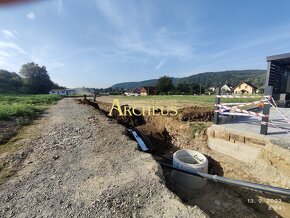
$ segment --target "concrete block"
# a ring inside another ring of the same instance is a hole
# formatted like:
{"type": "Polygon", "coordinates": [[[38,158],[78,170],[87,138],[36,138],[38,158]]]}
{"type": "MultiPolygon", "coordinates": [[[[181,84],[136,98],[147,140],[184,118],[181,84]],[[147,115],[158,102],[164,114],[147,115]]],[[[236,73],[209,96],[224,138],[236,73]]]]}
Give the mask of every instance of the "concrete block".
{"type": "Polygon", "coordinates": [[[215,138],[223,139],[224,137],[224,133],[220,131],[215,131],[215,138]]]}
{"type": "Polygon", "coordinates": [[[242,135],[235,134],[231,134],[231,135],[235,142],[236,144],[236,142],[245,143],[245,137],[242,135]]]}
{"type": "Polygon", "coordinates": [[[263,140],[262,140],[255,138],[245,137],[245,142],[246,144],[259,145],[265,146],[266,144],[267,143],[263,140]]]}
{"type": "Polygon", "coordinates": [[[224,137],[225,136],[224,140],[225,139],[226,141],[230,141],[230,133],[225,133],[224,137]]]}
{"type": "Polygon", "coordinates": [[[208,138],[209,137],[215,138],[215,132],[212,128],[208,128],[207,131],[208,138]]]}
{"type": "Polygon", "coordinates": [[[235,134],[230,134],[230,140],[228,141],[235,143],[236,141],[235,134]]]}
{"type": "Polygon", "coordinates": [[[238,143],[234,143],[230,141],[227,141],[215,138],[209,138],[208,140],[208,144],[211,149],[236,159],[246,162],[252,162],[256,160],[260,154],[262,149],[255,146],[237,142],[238,143]]]}

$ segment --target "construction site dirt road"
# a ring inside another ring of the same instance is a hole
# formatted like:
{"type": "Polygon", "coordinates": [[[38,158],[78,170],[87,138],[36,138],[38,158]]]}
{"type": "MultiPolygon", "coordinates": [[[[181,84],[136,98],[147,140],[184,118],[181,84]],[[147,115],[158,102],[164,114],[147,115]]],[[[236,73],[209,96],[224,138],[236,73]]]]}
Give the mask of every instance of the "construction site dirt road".
{"type": "Polygon", "coordinates": [[[137,148],[137,144],[124,134],[125,128],[113,122],[93,108],[85,105],[79,105],[72,99],[63,99],[56,105],[52,107],[48,113],[34,125],[27,127],[24,131],[27,136],[18,142],[24,144],[22,150],[10,157],[0,156],[7,159],[6,165],[13,165],[16,159],[23,156],[23,162],[19,164],[17,173],[1,185],[0,196],[0,217],[151,217],[206,217],[205,213],[197,207],[186,206],[172,193],[166,187],[162,178],[162,171],[150,154],[140,153],[137,148]]]}

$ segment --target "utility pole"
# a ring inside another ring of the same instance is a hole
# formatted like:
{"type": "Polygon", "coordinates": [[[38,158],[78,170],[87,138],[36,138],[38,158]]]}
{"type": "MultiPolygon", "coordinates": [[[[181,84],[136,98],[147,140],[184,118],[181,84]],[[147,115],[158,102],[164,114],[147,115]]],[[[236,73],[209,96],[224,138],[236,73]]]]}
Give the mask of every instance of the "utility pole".
{"type": "Polygon", "coordinates": [[[220,89],[218,86],[215,91],[216,97],[215,95],[215,106],[214,119],[213,123],[217,125],[218,125],[220,120],[219,115],[219,111],[218,113],[219,107],[216,105],[220,104],[220,98],[216,96],[222,94],[221,93],[220,89]]]}
{"type": "Polygon", "coordinates": [[[201,83],[200,81],[199,93],[200,96],[201,94],[201,83]]]}

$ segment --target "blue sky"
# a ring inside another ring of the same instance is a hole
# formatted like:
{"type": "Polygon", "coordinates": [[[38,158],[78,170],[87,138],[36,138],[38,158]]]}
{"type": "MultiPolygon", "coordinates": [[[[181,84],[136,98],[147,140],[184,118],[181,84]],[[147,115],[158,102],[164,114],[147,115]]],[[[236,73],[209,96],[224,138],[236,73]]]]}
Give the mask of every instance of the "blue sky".
{"type": "Polygon", "coordinates": [[[165,75],[180,77],[207,71],[215,71],[241,69],[266,69],[265,56],[290,52],[290,1],[282,0],[278,1],[268,0],[215,0],[113,0],[43,0],[25,4],[0,6],[0,68],[18,72],[22,64],[33,61],[46,66],[53,81],[68,87],[107,87],[119,82],[130,81],[137,81],[155,78],[165,75]]]}

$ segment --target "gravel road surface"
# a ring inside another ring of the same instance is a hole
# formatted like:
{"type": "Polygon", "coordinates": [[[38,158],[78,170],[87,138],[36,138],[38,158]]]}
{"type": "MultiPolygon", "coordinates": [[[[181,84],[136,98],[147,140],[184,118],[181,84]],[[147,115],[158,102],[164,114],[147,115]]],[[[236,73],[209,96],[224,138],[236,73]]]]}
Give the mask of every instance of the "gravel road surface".
{"type": "Polygon", "coordinates": [[[67,98],[60,101],[36,124],[26,127],[34,136],[25,140],[21,143],[27,143],[32,150],[23,162],[20,170],[0,187],[0,217],[25,217],[29,218],[36,217],[206,217],[207,215],[196,206],[192,207],[182,204],[179,199],[166,188],[162,175],[162,171],[150,154],[141,153],[137,149],[137,144],[126,136],[124,127],[107,118],[91,107],[78,104],[72,99],[67,98]]]}

